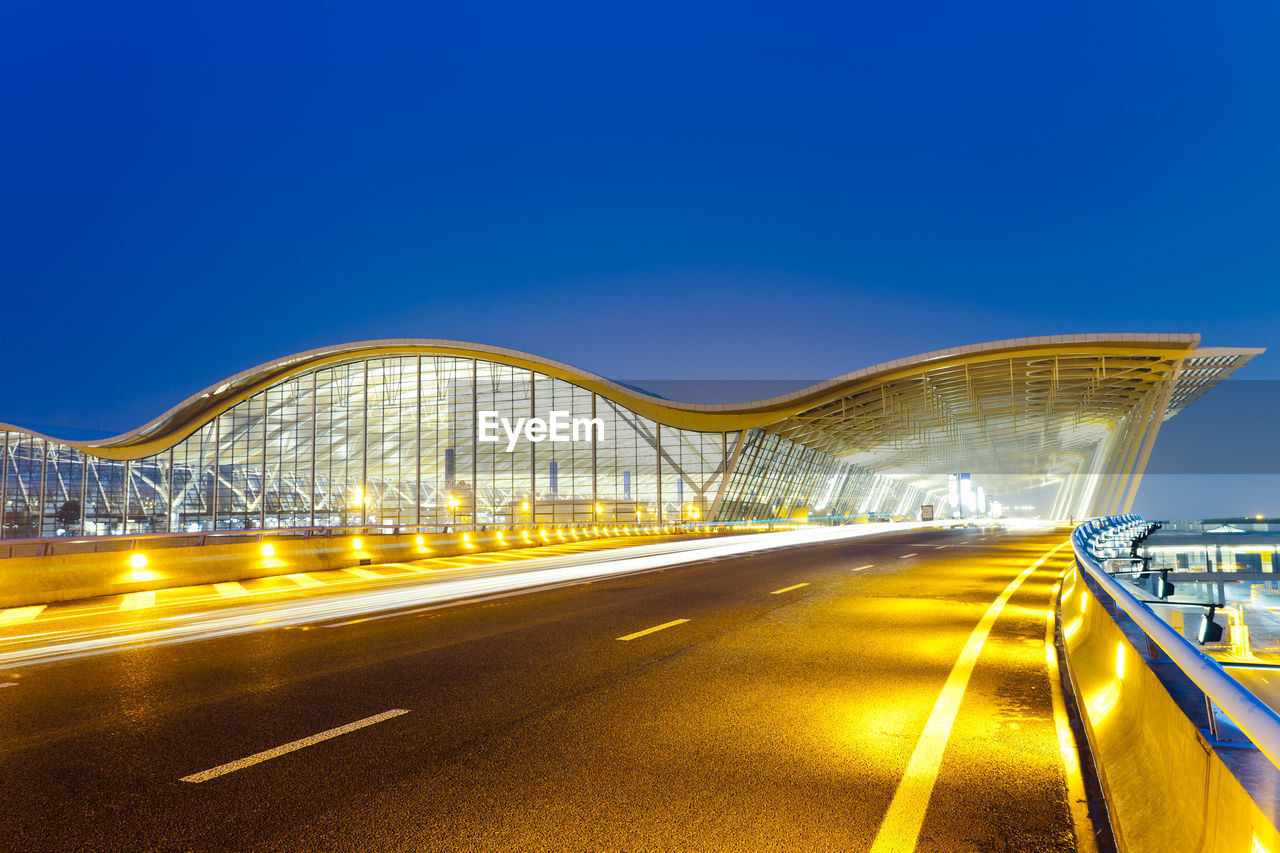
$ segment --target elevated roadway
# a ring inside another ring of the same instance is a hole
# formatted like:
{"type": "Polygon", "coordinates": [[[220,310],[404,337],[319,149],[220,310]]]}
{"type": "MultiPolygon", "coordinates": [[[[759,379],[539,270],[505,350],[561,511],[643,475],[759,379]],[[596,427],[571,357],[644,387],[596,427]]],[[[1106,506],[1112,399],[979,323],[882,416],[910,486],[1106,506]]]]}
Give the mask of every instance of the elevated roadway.
{"type": "Polygon", "coordinates": [[[120,600],[48,610],[0,625],[0,788],[7,806],[0,841],[3,850],[684,850],[1065,851],[1090,848],[1092,837],[1046,640],[1054,583],[1070,558],[1063,531],[934,530],[905,530],[766,550],[771,539],[738,553],[718,553],[703,539],[696,559],[660,553],[661,543],[602,555],[566,548],[540,552],[524,569],[578,569],[631,556],[653,559],[629,573],[580,572],[540,587],[479,590],[460,599],[431,597],[440,584],[504,576],[508,564],[374,566],[350,588],[312,587],[248,590],[256,600],[207,590],[122,610],[120,600]],[[140,636],[176,625],[198,626],[182,638],[140,636]],[[373,603],[358,597],[393,592],[404,600],[373,603]]]}

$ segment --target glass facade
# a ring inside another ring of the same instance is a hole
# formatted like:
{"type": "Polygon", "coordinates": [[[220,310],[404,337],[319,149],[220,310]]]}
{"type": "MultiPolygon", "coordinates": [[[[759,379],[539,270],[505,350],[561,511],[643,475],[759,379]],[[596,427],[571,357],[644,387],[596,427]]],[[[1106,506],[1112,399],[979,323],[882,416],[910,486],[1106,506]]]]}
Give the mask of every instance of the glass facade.
{"type": "Polygon", "coordinates": [[[26,433],[0,430],[0,539],[319,527],[425,527],[724,522],[834,517],[873,513],[904,514],[925,495],[923,491],[762,430],[702,432],[680,429],[642,417],[625,406],[573,383],[531,370],[476,358],[428,355],[360,357],[299,372],[239,402],[161,453],[139,459],[109,460],[26,433]],[[551,422],[555,411],[574,419],[567,441],[520,430],[531,418],[551,422]],[[485,439],[477,418],[487,412],[504,423],[485,439]]]}

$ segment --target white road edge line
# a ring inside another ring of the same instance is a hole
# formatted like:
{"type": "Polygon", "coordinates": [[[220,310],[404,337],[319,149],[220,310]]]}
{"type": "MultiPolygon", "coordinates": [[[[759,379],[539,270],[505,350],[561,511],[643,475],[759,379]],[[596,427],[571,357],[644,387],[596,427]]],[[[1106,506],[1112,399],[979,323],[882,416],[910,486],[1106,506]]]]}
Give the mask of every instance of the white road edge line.
{"type": "Polygon", "coordinates": [[[770,594],[776,595],[781,594],[805,587],[809,585],[809,582],[804,582],[773,591],[770,594]]]}
{"type": "Polygon", "coordinates": [[[615,638],[620,641],[630,641],[643,636],[653,633],[678,625],[689,622],[689,619],[681,618],[630,634],[615,638]]]}
{"type": "Polygon", "coordinates": [[[1016,576],[988,608],[968,639],[949,675],[925,725],[869,853],[898,853],[915,850],[949,736],[968,682],[988,634],[1006,603],[1025,579],[1068,543],[1063,542],[1040,557],[1016,576]]]}
{"type": "Polygon", "coordinates": [[[372,716],[261,752],[197,773],[182,777],[180,781],[194,783],[201,783],[263,762],[312,745],[407,713],[406,709],[394,709],[372,716]]]}

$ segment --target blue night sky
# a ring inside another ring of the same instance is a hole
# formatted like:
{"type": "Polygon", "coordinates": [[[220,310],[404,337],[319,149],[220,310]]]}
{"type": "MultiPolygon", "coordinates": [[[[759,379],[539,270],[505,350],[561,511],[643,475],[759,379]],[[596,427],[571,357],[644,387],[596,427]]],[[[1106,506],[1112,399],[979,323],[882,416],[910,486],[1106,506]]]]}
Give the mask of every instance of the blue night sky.
{"type": "MultiPolygon", "coordinates": [[[[1271,347],[1240,377],[1280,380],[1280,5],[1262,2],[867,4],[418,4],[68,3],[50,0],[0,9],[0,259],[7,358],[0,421],[120,431],[142,423],[191,393],[239,370],[301,349],[367,338],[432,337],[486,342],[538,353],[616,378],[818,379],[929,349],[1007,337],[1087,331],[1201,332],[1207,344],[1271,347]]],[[[1280,511],[1280,501],[1273,506],[1195,507],[1196,512],[1280,511]]]]}

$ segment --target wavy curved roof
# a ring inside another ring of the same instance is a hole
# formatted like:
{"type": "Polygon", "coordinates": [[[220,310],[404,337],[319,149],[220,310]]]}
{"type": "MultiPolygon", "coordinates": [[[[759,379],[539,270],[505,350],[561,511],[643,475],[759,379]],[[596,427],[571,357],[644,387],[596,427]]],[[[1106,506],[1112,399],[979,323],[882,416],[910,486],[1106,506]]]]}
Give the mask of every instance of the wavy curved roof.
{"type": "Polygon", "coordinates": [[[377,356],[422,354],[475,358],[533,370],[582,386],[658,422],[680,428],[714,431],[759,427],[843,458],[935,488],[946,471],[982,471],[1003,479],[1005,488],[1054,479],[1079,470],[1098,442],[1147,405],[1149,418],[1167,419],[1263,349],[1200,349],[1198,334],[1083,334],[1011,339],[933,351],[856,370],[784,395],[734,404],[700,404],[666,400],[557,361],[504,348],[449,340],[403,339],[356,342],[307,351],[259,365],[199,392],[140,428],[110,438],[74,442],[1,423],[0,428],[37,435],[104,458],[141,458],[167,449],[242,400],[293,375],[327,365],[377,356]],[[1163,389],[1158,406],[1150,402],[1163,389]]]}

